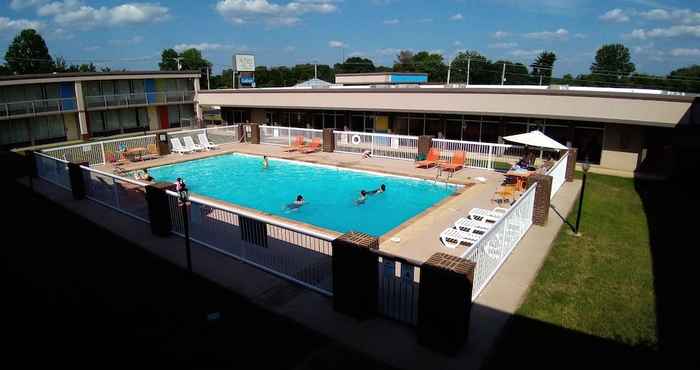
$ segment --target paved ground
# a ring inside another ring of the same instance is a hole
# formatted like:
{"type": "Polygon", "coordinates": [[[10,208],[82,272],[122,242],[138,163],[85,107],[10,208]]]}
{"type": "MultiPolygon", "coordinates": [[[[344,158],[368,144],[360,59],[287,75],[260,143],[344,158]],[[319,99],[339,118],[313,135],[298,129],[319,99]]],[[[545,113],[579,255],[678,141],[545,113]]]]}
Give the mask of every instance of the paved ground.
{"type": "MultiPolygon", "coordinates": [[[[562,223],[556,214],[551,212],[547,227],[534,227],[525,235],[520,244],[476,303],[471,313],[469,341],[457,357],[445,357],[417,345],[413,329],[382,318],[358,321],[334,312],[329,298],[291,284],[232,259],[226,258],[207,249],[195,246],[193,253],[194,268],[197,273],[238,293],[267,309],[290,318],[360,352],[399,368],[412,369],[478,369],[511,314],[516,310],[526,293],[528,287],[546,257],[550,245],[562,223]]],[[[184,258],[183,241],[175,237],[159,238],[151,236],[147,225],[119,214],[89,201],[74,202],[67,192],[41,182],[37,186],[45,194],[66,207],[158,255],[182,266],[184,258]]],[[[553,201],[562,214],[566,214],[574,202],[580,186],[579,182],[565,184],[553,201]]]]}

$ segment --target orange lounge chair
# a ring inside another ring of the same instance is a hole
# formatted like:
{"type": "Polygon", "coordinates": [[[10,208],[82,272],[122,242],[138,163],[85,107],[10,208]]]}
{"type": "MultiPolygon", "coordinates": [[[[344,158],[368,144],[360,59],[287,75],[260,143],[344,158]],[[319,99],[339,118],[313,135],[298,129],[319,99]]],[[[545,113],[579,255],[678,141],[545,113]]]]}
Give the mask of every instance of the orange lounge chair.
{"type": "Polygon", "coordinates": [[[316,152],[320,150],[321,148],[321,139],[319,138],[313,138],[311,143],[305,148],[300,150],[303,153],[308,154],[316,152]]]}
{"type": "Polygon", "coordinates": [[[304,141],[304,137],[300,135],[299,136],[295,136],[292,141],[292,145],[288,147],[283,151],[285,152],[289,152],[300,151],[305,148],[304,141]]]}
{"type": "Polygon", "coordinates": [[[427,156],[426,160],[416,162],[416,168],[429,168],[434,166],[438,164],[438,161],[440,157],[440,153],[438,149],[436,148],[431,148],[428,153],[427,156]]]}
{"type": "Polygon", "coordinates": [[[465,159],[465,151],[456,151],[453,155],[449,163],[440,163],[439,166],[444,170],[454,172],[459,170],[464,167],[465,159]]]}

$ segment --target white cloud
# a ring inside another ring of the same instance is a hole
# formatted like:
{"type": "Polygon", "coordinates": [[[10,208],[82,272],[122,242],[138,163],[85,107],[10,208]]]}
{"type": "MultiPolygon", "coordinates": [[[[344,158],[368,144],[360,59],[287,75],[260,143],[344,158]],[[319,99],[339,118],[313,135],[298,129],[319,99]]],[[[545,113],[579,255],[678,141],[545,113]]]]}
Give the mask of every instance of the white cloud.
{"type": "Polygon", "coordinates": [[[510,49],[518,46],[519,45],[515,42],[507,42],[503,43],[497,43],[489,44],[488,46],[489,48],[498,49],[510,49]]]}
{"type": "Polygon", "coordinates": [[[37,29],[37,30],[43,27],[43,23],[39,21],[35,21],[24,19],[12,19],[5,17],[0,17],[0,32],[15,32],[23,30],[28,28],[37,29]]]}
{"type": "Polygon", "coordinates": [[[503,39],[508,37],[512,35],[511,34],[510,32],[502,31],[499,30],[492,34],[491,36],[496,39],[503,39]]]}
{"type": "Polygon", "coordinates": [[[75,38],[75,34],[63,28],[55,28],[47,34],[46,33],[46,38],[50,40],[69,40],[75,38]]]}
{"type": "Polygon", "coordinates": [[[395,55],[399,54],[402,50],[409,50],[407,49],[388,48],[385,48],[377,50],[377,54],[382,56],[395,55]]]}
{"type": "Polygon", "coordinates": [[[48,2],[48,0],[11,0],[10,3],[10,7],[15,10],[20,10],[24,8],[32,7],[40,5],[44,3],[48,2]]]}
{"type": "Polygon", "coordinates": [[[283,5],[270,2],[267,0],[222,0],[217,2],[216,7],[219,14],[237,24],[253,22],[261,18],[267,25],[278,26],[292,26],[300,23],[300,16],[304,14],[311,13],[327,14],[337,11],[336,0],[298,0],[289,2],[283,5]]]}
{"type": "Polygon", "coordinates": [[[233,49],[233,46],[216,43],[210,43],[202,42],[204,43],[192,44],[178,44],[173,47],[173,49],[179,52],[192,48],[197,49],[202,52],[208,51],[227,50],[233,49]]]}
{"type": "Polygon", "coordinates": [[[462,45],[462,42],[460,41],[454,41],[453,44],[453,46],[457,47],[462,45]]]}
{"type": "Polygon", "coordinates": [[[565,40],[569,37],[569,32],[565,29],[561,28],[555,31],[547,31],[528,33],[525,34],[524,37],[532,39],[545,40],[565,40]]]}
{"type": "Polygon", "coordinates": [[[509,54],[516,57],[532,57],[536,56],[540,54],[545,51],[542,49],[533,49],[527,50],[521,49],[517,49],[507,53],[509,54]]]}
{"type": "Polygon", "coordinates": [[[696,37],[700,38],[700,25],[676,25],[666,28],[657,28],[649,30],[641,29],[636,29],[629,33],[622,36],[626,38],[643,40],[651,38],[664,38],[687,37],[696,37]]]}
{"type": "Polygon", "coordinates": [[[85,5],[79,0],[65,0],[44,4],[38,7],[37,14],[41,16],[54,16],[53,20],[58,24],[64,26],[74,26],[85,29],[103,25],[112,26],[135,24],[163,21],[170,18],[169,8],[162,6],[158,3],[126,3],[112,7],[103,6],[98,8],[85,5]]]}
{"type": "Polygon", "coordinates": [[[575,35],[574,33],[574,38],[579,39],[583,39],[587,38],[587,35],[582,33],[576,33],[575,35]]]}
{"type": "Polygon", "coordinates": [[[454,21],[460,21],[464,19],[463,15],[460,12],[449,17],[449,20],[454,21]]]}
{"type": "Polygon", "coordinates": [[[348,46],[344,42],[335,40],[331,40],[333,41],[329,41],[328,45],[332,48],[345,48],[348,46]]]}
{"type": "Polygon", "coordinates": [[[696,48],[677,48],[671,50],[670,53],[672,56],[681,57],[700,57],[700,49],[696,48]]]}
{"type": "Polygon", "coordinates": [[[660,9],[654,9],[649,11],[640,13],[640,16],[648,20],[659,21],[670,21],[685,24],[693,24],[700,23],[700,12],[693,11],[689,9],[676,9],[672,10],[660,9]]]}
{"type": "Polygon", "coordinates": [[[356,51],[349,54],[349,57],[362,57],[367,56],[367,53],[366,53],[362,51],[356,51]]]}
{"type": "Polygon", "coordinates": [[[396,25],[400,23],[400,20],[398,19],[387,19],[389,20],[384,20],[384,22],[383,23],[387,25],[396,25]]]}
{"type": "Polygon", "coordinates": [[[418,23],[429,23],[433,22],[433,19],[431,18],[423,18],[418,20],[418,23]]]}
{"type": "Polygon", "coordinates": [[[599,19],[608,22],[615,22],[619,23],[628,22],[630,19],[628,15],[620,8],[610,10],[599,17],[599,19]]]}

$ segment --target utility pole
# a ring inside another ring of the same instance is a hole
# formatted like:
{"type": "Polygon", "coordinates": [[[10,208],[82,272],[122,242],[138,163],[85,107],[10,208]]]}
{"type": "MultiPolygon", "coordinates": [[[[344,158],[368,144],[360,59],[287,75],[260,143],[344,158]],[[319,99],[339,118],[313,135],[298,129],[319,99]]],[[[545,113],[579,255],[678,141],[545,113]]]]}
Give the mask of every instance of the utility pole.
{"type": "Polygon", "coordinates": [[[315,62],[314,65],[314,79],[317,79],[317,62],[315,62]]]}
{"type": "Polygon", "coordinates": [[[506,63],[503,63],[503,68],[501,81],[501,85],[504,85],[505,79],[506,63]]]}
{"type": "Polygon", "coordinates": [[[466,84],[469,85],[470,81],[470,66],[471,56],[468,56],[468,62],[467,77],[466,84]]]}
{"type": "Polygon", "coordinates": [[[180,60],[184,59],[181,57],[174,57],[176,58],[172,58],[175,59],[177,62],[177,68],[179,72],[181,69],[181,65],[180,60]]]}
{"type": "Polygon", "coordinates": [[[206,67],[207,75],[207,89],[210,90],[210,67],[208,66],[206,67]]]}
{"type": "Polygon", "coordinates": [[[449,85],[450,83],[451,67],[452,61],[455,59],[452,59],[449,64],[448,67],[447,80],[446,84],[449,85]]]}

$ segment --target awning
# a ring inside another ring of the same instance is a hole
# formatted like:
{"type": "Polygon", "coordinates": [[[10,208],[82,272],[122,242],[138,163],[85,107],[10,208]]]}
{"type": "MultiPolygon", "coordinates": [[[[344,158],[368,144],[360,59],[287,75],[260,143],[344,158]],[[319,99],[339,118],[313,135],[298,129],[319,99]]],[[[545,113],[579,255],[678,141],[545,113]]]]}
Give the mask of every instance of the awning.
{"type": "Polygon", "coordinates": [[[537,129],[528,133],[521,134],[502,137],[504,138],[502,139],[512,142],[540,148],[546,148],[560,150],[569,149],[555,140],[547,136],[537,129]]]}

